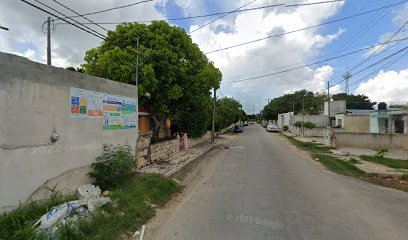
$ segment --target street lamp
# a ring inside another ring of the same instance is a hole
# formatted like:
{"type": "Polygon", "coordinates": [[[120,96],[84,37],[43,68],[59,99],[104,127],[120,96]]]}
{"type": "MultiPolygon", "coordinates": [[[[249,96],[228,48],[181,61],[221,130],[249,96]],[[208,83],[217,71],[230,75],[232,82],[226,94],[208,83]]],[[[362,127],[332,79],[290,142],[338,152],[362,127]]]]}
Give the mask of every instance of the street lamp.
{"type": "Polygon", "coordinates": [[[7,31],[9,31],[9,29],[0,25],[0,29],[7,31]]]}

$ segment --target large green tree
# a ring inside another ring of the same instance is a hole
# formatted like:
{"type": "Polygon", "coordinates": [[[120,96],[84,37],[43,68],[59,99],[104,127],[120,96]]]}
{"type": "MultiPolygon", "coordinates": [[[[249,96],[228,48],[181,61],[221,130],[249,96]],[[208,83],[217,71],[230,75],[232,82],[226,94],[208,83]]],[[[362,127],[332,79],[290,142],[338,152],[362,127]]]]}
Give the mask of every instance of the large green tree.
{"type": "Polygon", "coordinates": [[[216,117],[215,121],[216,125],[216,129],[219,130],[225,128],[234,123],[238,122],[240,118],[243,113],[241,110],[242,105],[236,100],[232,98],[225,97],[220,99],[216,102],[217,111],[216,109],[216,117]]]}
{"type": "Polygon", "coordinates": [[[371,101],[368,96],[362,94],[354,95],[351,94],[349,95],[345,93],[340,93],[332,96],[333,100],[345,100],[346,102],[346,108],[349,109],[364,109],[369,110],[374,109],[373,106],[377,103],[371,101]]]}
{"type": "Polygon", "coordinates": [[[210,92],[211,88],[218,88],[222,77],[221,72],[215,67],[192,41],[189,35],[182,29],[162,21],[156,21],[149,25],[134,23],[126,23],[118,25],[115,31],[109,31],[106,39],[101,45],[86,52],[85,62],[82,66],[88,74],[130,84],[135,84],[136,55],[140,54],[139,80],[138,84],[139,104],[150,110],[157,127],[155,134],[158,134],[158,129],[167,118],[171,118],[181,112],[199,112],[203,106],[207,106],[211,98],[210,92]],[[139,52],[136,46],[139,37],[139,52]]]}
{"type": "Polygon", "coordinates": [[[265,106],[262,112],[264,118],[268,120],[277,120],[278,114],[282,113],[291,112],[294,110],[296,114],[303,112],[303,100],[304,102],[304,114],[317,115],[323,112],[324,101],[328,98],[323,94],[315,93],[305,90],[301,90],[294,93],[288,94],[272,99],[269,104],[265,106]]]}

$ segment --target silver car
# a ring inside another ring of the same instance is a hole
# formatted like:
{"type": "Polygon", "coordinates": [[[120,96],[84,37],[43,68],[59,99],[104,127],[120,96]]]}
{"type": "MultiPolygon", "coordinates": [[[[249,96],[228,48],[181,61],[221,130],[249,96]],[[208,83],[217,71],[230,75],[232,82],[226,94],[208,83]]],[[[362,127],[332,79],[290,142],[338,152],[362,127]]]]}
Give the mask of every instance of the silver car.
{"type": "Polygon", "coordinates": [[[269,123],[267,126],[266,130],[269,132],[278,132],[278,128],[276,124],[272,123],[269,123]]]}

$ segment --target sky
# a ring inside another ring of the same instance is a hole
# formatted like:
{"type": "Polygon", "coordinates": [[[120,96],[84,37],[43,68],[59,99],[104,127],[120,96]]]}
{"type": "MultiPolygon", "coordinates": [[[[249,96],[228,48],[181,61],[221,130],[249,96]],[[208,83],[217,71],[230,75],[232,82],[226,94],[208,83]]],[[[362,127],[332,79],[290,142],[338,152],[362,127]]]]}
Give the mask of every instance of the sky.
{"type": "MultiPolygon", "coordinates": [[[[408,44],[408,40],[380,44],[388,41],[402,39],[408,37],[408,26],[404,25],[408,19],[408,2],[403,0],[349,0],[308,5],[300,4],[322,2],[328,0],[156,0],[99,14],[87,16],[94,22],[121,22],[193,16],[219,12],[230,12],[245,5],[242,9],[276,5],[280,6],[229,14],[196,31],[193,31],[219,16],[168,22],[185,29],[192,39],[223,74],[223,79],[219,93],[220,97],[233,97],[241,102],[246,113],[258,113],[270,99],[302,89],[325,94],[329,80],[331,93],[346,92],[346,87],[342,77],[348,70],[351,74],[349,81],[349,93],[368,95],[372,101],[384,101],[390,103],[408,103],[408,97],[408,44]],[[273,35],[277,36],[221,51],[212,51],[267,37],[273,35]],[[379,9],[385,5],[401,3],[387,8],[379,9]],[[350,18],[348,17],[365,12],[369,13],[350,18]],[[314,25],[319,27],[307,28],[314,25]],[[301,31],[294,30],[309,28],[301,31]]],[[[7,31],[0,30],[0,51],[20,55],[38,62],[46,63],[46,35],[41,27],[48,15],[20,1],[14,0],[2,0],[0,6],[0,25],[11,29],[7,31]]],[[[56,24],[52,32],[52,64],[57,67],[80,66],[87,50],[100,45],[101,40],[69,25],[56,24]]],[[[91,12],[134,3],[141,0],[61,0],[64,4],[81,13],[91,12]]],[[[73,15],[52,0],[27,0],[37,5],[42,2],[68,15],[73,15]]],[[[102,25],[109,30],[114,30],[115,25],[102,25]]],[[[106,30],[94,26],[98,32],[106,34],[106,30]]]]}

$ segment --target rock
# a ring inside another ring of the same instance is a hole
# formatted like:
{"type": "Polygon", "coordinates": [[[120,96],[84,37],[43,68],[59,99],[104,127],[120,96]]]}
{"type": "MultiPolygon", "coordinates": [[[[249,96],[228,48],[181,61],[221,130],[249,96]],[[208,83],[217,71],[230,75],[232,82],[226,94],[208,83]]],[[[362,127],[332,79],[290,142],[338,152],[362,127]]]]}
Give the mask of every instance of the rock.
{"type": "Polygon", "coordinates": [[[84,199],[97,198],[101,195],[101,189],[97,186],[90,184],[85,184],[87,185],[83,185],[78,188],[78,196],[80,199],[84,199]]]}
{"type": "Polygon", "coordinates": [[[91,213],[95,212],[98,208],[108,203],[110,203],[112,202],[111,198],[107,197],[99,197],[97,198],[92,198],[88,200],[87,205],[88,209],[91,213]]]}

